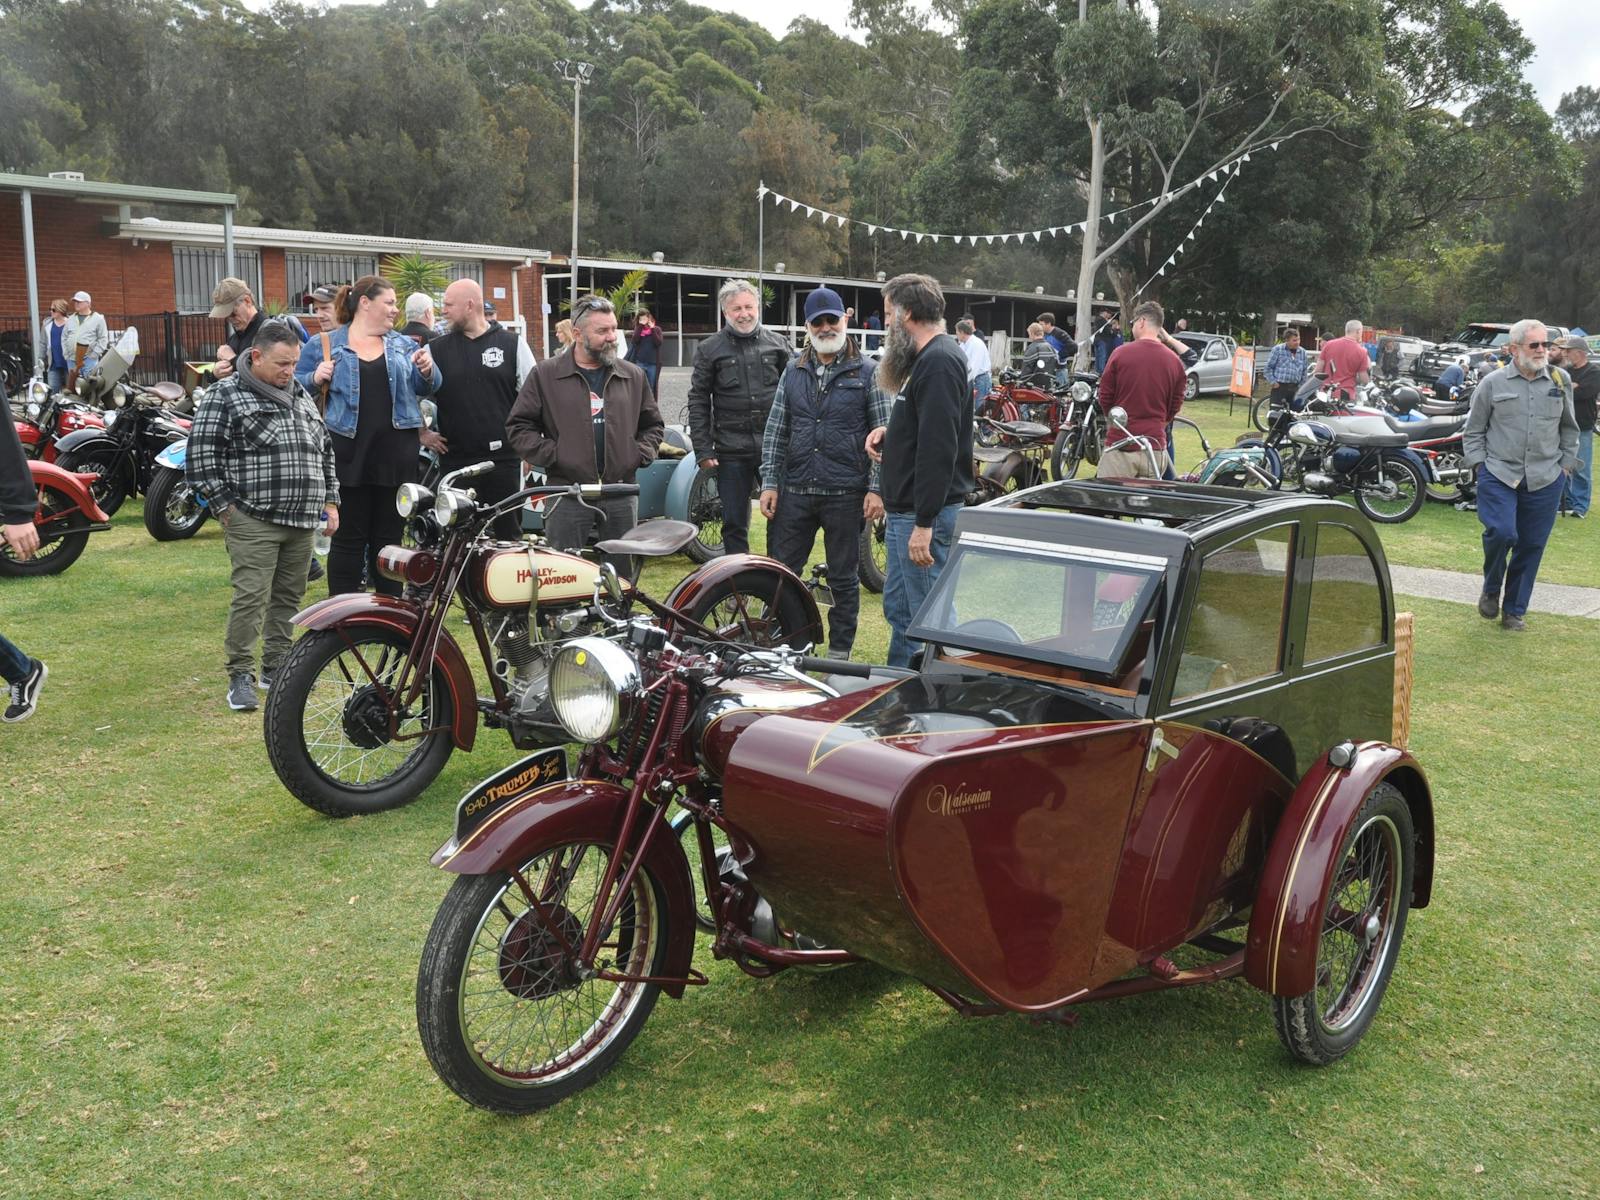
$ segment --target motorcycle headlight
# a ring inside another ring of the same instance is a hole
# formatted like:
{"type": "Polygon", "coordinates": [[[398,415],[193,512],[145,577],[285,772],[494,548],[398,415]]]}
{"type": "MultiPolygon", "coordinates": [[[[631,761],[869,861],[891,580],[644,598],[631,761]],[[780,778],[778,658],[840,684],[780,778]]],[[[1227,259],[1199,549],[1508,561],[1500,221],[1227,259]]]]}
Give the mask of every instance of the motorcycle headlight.
{"type": "Polygon", "coordinates": [[[566,646],[557,655],[549,673],[549,692],[552,706],[561,724],[574,740],[586,743],[602,742],[613,736],[620,727],[641,687],[637,664],[627,650],[601,638],[580,638],[566,646]]]}
{"type": "Polygon", "coordinates": [[[118,410],[113,409],[109,409],[104,412],[103,420],[104,428],[109,430],[114,426],[119,415],[118,410]]]}
{"type": "Polygon", "coordinates": [[[427,489],[416,483],[407,483],[400,486],[396,495],[396,508],[400,516],[408,519],[421,510],[434,500],[433,494],[427,489]]]}
{"type": "Polygon", "coordinates": [[[1074,383],[1071,388],[1071,394],[1078,403],[1086,402],[1089,398],[1091,393],[1091,389],[1088,383],[1080,380],[1074,383]]]}
{"type": "Polygon", "coordinates": [[[449,527],[472,509],[472,502],[470,498],[460,493],[448,490],[439,494],[434,502],[435,519],[441,527],[449,527]]]}
{"type": "Polygon", "coordinates": [[[40,414],[42,406],[38,400],[31,400],[26,403],[25,408],[26,414],[30,420],[37,420],[40,414]]]}

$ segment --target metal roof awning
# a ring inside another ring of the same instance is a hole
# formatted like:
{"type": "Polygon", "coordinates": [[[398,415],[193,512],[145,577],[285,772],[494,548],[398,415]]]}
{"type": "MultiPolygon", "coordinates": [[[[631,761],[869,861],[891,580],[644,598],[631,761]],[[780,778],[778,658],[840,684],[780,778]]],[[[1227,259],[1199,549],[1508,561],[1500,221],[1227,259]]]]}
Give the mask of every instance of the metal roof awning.
{"type": "MultiPolygon", "coordinates": [[[[381,254],[419,252],[436,257],[520,262],[527,260],[542,262],[550,259],[551,252],[543,249],[427,239],[246,226],[236,226],[233,231],[235,242],[241,245],[321,252],[342,252],[373,251],[381,254]]],[[[144,240],[208,244],[220,241],[223,227],[212,223],[175,221],[146,217],[122,220],[117,235],[122,238],[137,237],[144,240]]]]}

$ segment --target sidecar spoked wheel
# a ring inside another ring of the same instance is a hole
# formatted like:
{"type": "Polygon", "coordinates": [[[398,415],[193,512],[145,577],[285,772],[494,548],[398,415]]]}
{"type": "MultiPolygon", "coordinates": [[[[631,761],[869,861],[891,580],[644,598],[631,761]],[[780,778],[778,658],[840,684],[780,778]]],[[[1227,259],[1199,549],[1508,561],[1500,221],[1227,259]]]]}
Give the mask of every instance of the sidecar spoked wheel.
{"type": "Polygon", "coordinates": [[[64,571],[82,554],[90,535],[86,529],[60,534],[58,525],[77,510],[77,505],[68,495],[49,483],[38,487],[40,517],[36,524],[41,545],[31,558],[25,561],[17,557],[8,543],[0,541],[0,577],[19,577],[55,574],[64,571]]]}
{"type": "Polygon", "coordinates": [[[1273,997],[1274,1017],[1281,1040],[1294,1056],[1313,1065],[1330,1064],[1354,1047],[1373,1021],[1397,959],[1407,918],[1414,871],[1414,831],[1409,809],[1398,789],[1382,783],[1368,796],[1345,842],[1324,905],[1324,919],[1317,949],[1315,987],[1297,997],[1273,997]]]}
{"type": "MultiPolygon", "coordinates": [[[[715,917],[706,893],[696,824],[688,811],[680,809],[670,819],[670,826],[678,838],[690,865],[690,873],[695,899],[695,915],[697,927],[705,932],[716,932],[715,917]]],[[[712,827],[713,852],[719,857],[729,849],[728,839],[720,828],[712,827]]]]}
{"type": "Polygon", "coordinates": [[[685,610],[685,615],[731,641],[750,646],[767,647],[786,644],[800,650],[811,641],[808,619],[802,593],[774,572],[756,569],[741,572],[709,588],[685,610]]]}
{"type": "Polygon", "coordinates": [[[699,532],[696,539],[685,547],[685,554],[696,563],[707,562],[724,554],[723,511],[716,468],[700,467],[691,483],[687,506],[687,520],[698,527],[699,532]]]}
{"type": "Polygon", "coordinates": [[[363,628],[342,633],[336,629],[311,632],[297,642],[278,671],[265,702],[264,733],[270,761],[283,785],[307,806],[331,816],[342,817],[381,811],[408,803],[419,796],[443,768],[454,747],[449,730],[453,715],[452,700],[441,669],[434,669],[429,686],[398,725],[402,734],[438,727],[430,736],[402,740],[390,736],[387,708],[379,688],[397,684],[409,639],[389,629],[363,628]]]}
{"type": "MultiPolygon", "coordinates": [[[[607,981],[578,969],[567,951],[594,917],[600,883],[613,850],[608,844],[580,840],[539,852],[516,873],[458,877],[442,903],[425,943],[417,980],[417,1021],[423,1048],[440,1079],[464,1100],[491,1111],[517,1115],[546,1107],[592,1084],[609,1069],[642,1028],[659,995],[657,984],[607,981]]],[[[647,866],[636,875],[615,927],[604,934],[595,967],[631,975],[661,974],[669,935],[662,892],[647,866]]]]}

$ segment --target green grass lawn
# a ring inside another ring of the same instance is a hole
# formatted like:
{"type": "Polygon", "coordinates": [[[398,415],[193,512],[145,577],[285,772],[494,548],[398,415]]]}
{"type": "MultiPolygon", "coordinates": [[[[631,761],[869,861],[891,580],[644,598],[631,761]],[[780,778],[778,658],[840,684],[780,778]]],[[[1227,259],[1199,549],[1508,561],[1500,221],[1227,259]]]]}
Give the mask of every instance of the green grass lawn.
{"type": "MultiPolygon", "coordinates": [[[[1296,1066],[1278,1045],[1266,998],[1240,982],[1087,1007],[1077,1029],[960,1018],[915,983],[870,966],[756,981],[700,952],[713,985],[662,1003],[616,1069],[591,1090],[537,1117],[498,1119],[464,1105],[434,1079],[416,1039],[413,988],[421,943],[450,878],[428,866],[463,789],[515,757],[503,735],[490,732],[411,808],[339,823],[302,808],[277,783],[263,753],[259,716],[228,712],[221,666],[227,559],[214,524],[191,542],[159,546],[143,532],[136,501],[64,577],[0,584],[0,629],[52,665],[40,712],[29,724],[0,727],[0,945],[0,1194],[9,1197],[639,1196],[1122,1197],[1588,1196],[1600,1188],[1596,930],[1600,917],[1594,718],[1595,622],[1542,617],[1527,636],[1505,636],[1462,606],[1416,601],[1418,654],[1414,749],[1433,777],[1440,837],[1434,905],[1415,914],[1379,1021],[1354,1055],[1328,1070],[1296,1066]]],[[[861,656],[881,659],[887,639],[879,604],[864,596],[861,656]]],[[[679,558],[651,567],[645,582],[656,595],[689,567],[679,558]]]]}

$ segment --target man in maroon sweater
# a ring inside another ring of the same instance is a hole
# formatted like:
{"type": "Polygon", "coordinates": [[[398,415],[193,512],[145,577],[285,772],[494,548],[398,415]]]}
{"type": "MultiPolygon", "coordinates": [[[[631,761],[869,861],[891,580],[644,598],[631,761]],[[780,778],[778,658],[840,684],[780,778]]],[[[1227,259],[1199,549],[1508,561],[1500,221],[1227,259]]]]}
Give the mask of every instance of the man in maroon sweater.
{"type": "Polygon", "coordinates": [[[1132,325],[1133,338],[1111,354],[1099,383],[1098,402],[1106,413],[1116,406],[1127,412],[1127,428],[1135,435],[1149,438],[1156,451],[1156,464],[1142,448],[1129,442],[1120,431],[1107,425],[1107,446],[1099,460],[1097,475],[1102,478],[1160,478],[1167,450],[1167,428],[1182,406],[1186,381],[1185,372],[1178,355],[1165,344],[1164,313],[1159,303],[1145,302],[1134,309],[1132,325]]]}

